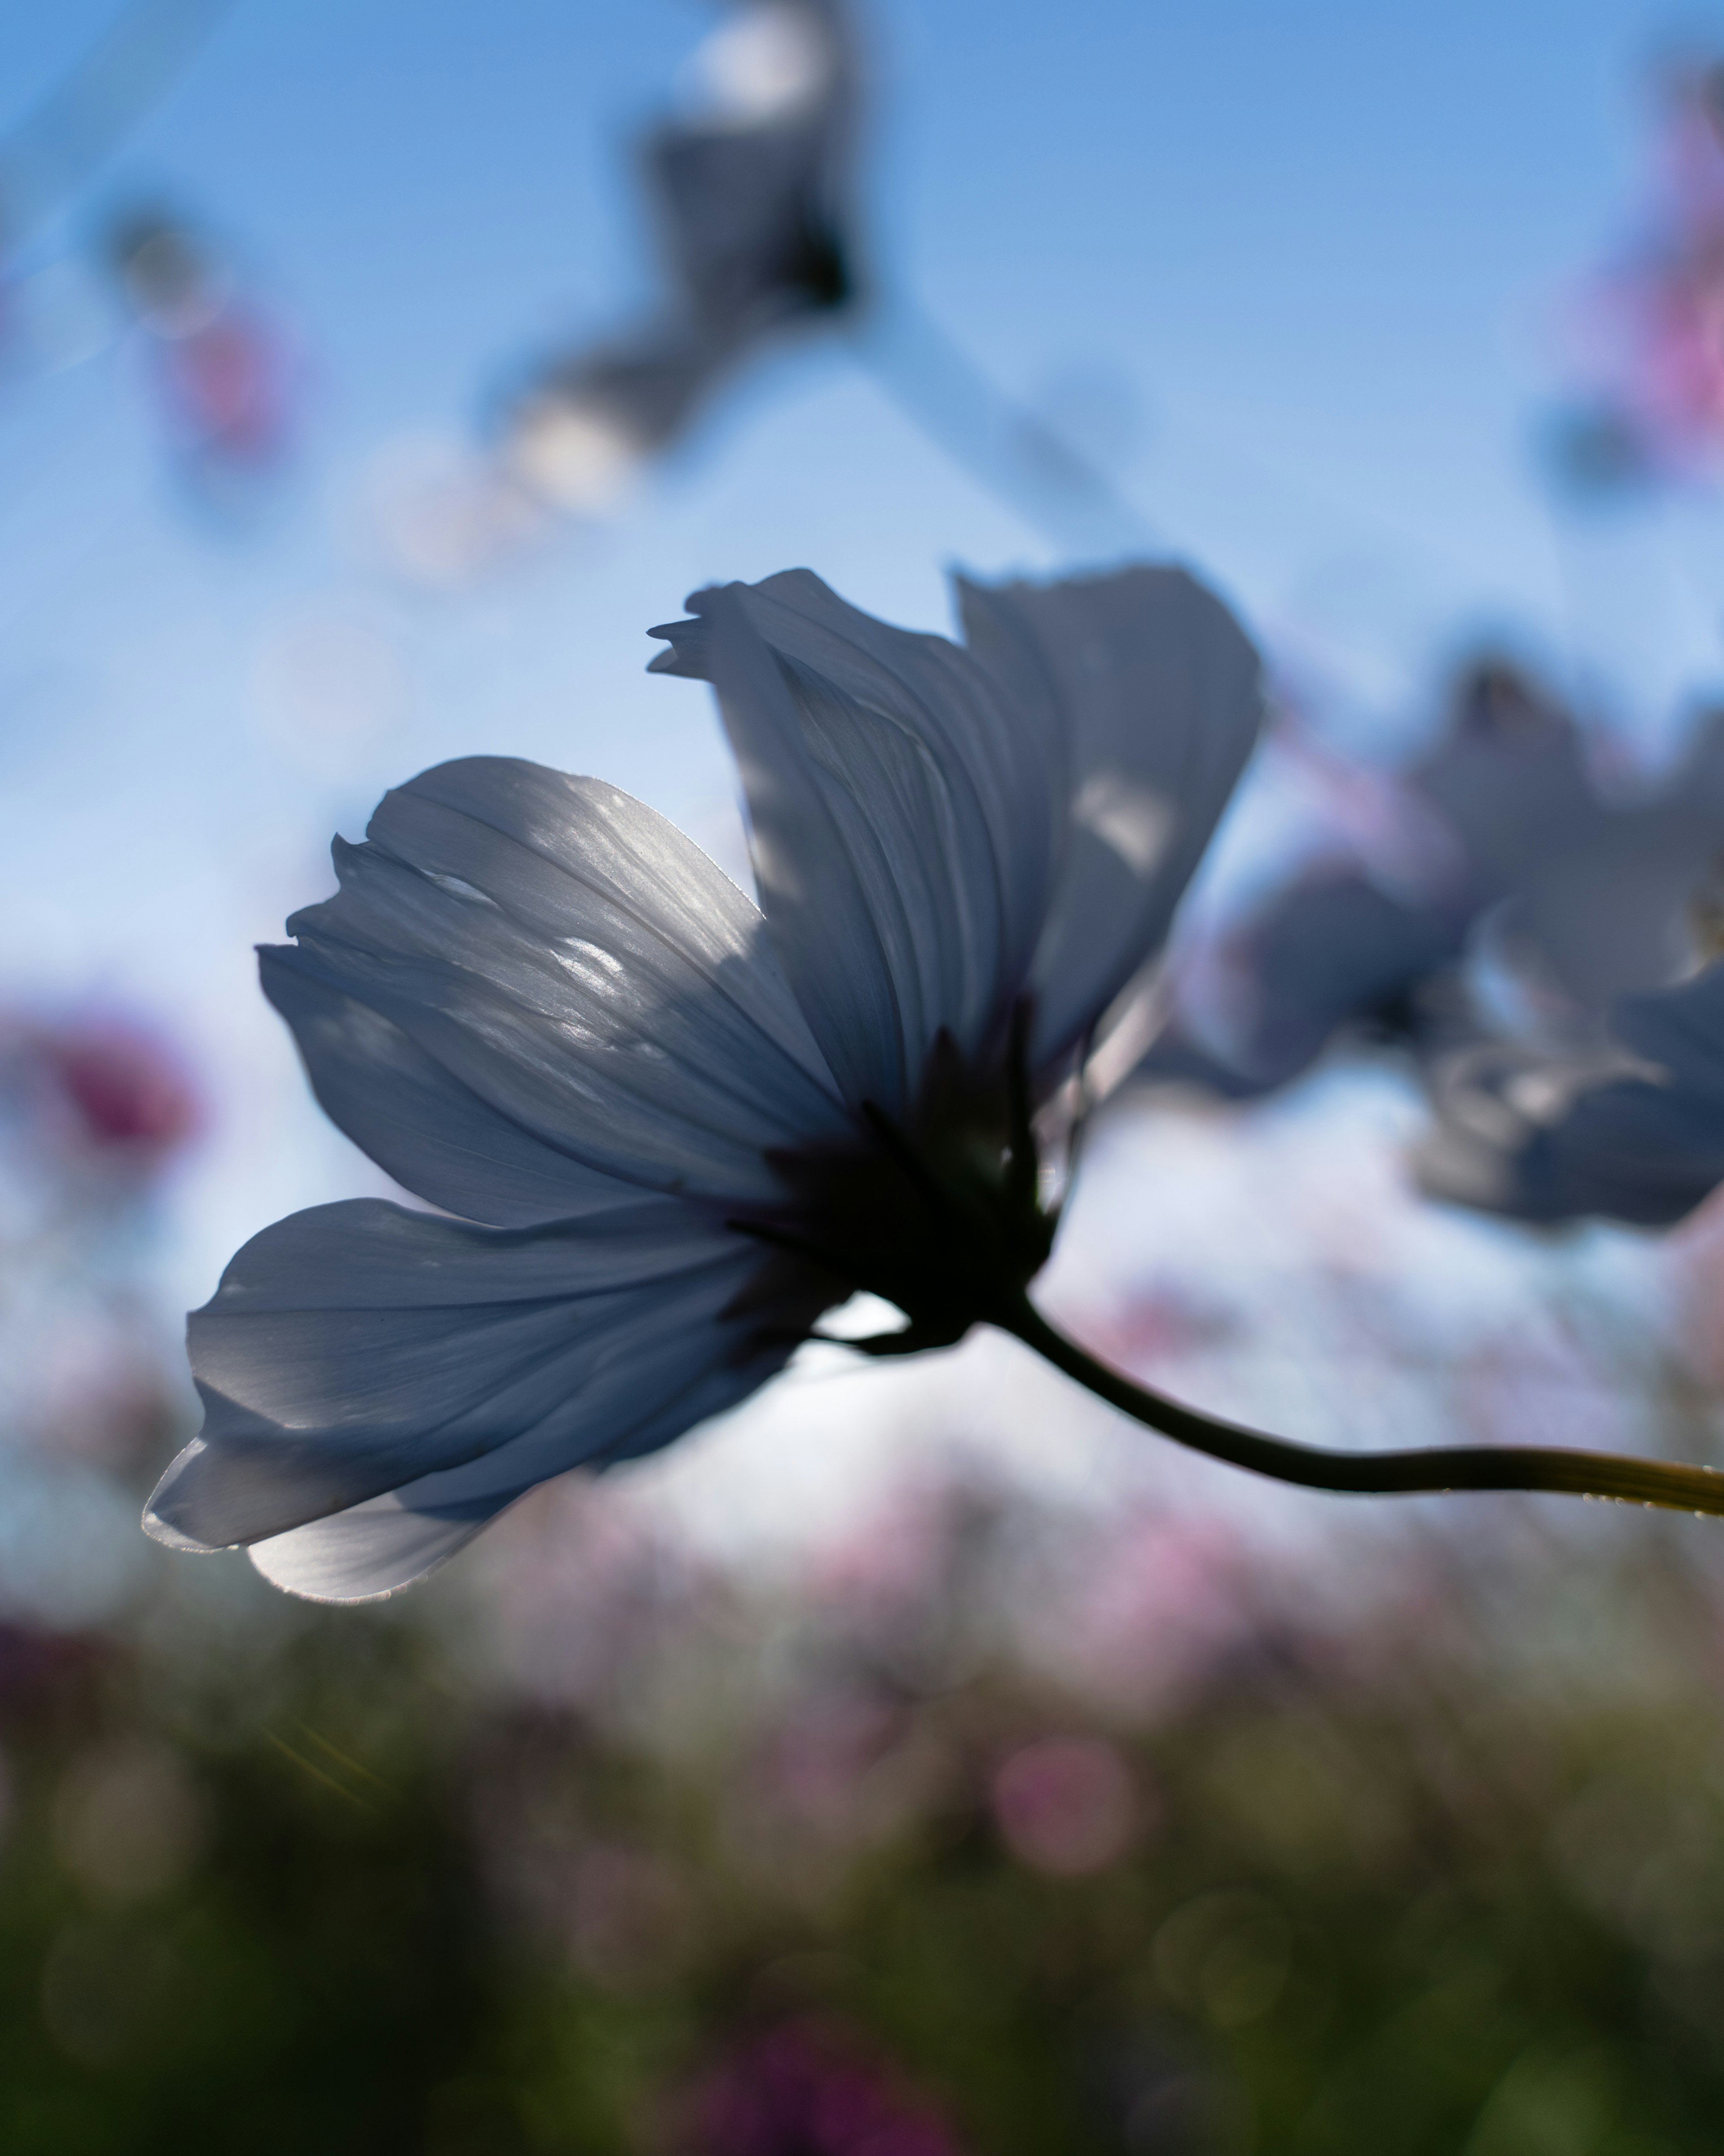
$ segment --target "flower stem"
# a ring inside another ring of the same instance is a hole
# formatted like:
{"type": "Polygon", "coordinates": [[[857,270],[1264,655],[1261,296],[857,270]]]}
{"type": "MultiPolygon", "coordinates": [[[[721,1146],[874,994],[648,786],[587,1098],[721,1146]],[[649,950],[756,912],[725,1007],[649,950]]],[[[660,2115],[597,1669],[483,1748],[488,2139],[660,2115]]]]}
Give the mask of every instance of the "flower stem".
{"type": "Polygon", "coordinates": [[[1458,1446],[1399,1450],[1342,1451],[1311,1446],[1267,1435],[1185,1407],[1106,1367],[1054,1328],[1023,1297],[994,1320],[1066,1374],[1138,1422],[1201,1454],[1281,1481],[1338,1493],[1375,1495],[1492,1490],[1558,1492],[1724,1517],[1724,1473],[1706,1468],[1611,1454],[1541,1447],[1458,1446]]]}

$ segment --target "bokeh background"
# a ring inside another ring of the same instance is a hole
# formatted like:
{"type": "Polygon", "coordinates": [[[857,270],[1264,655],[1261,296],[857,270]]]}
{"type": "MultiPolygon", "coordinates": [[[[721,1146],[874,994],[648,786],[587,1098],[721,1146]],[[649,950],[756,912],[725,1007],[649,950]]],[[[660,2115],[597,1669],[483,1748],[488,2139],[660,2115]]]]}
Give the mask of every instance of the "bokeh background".
{"type": "MultiPolygon", "coordinates": [[[[1654,2156],[1714,2148],[1724,2085],[1724,1558],[1714,1525],[1534,1499],[1354,1503],[1270,1491],[1159,1445],[998,1339],[889,1369],[811,1348],[767,1394],[658,1460],[536,1493],[443,1576],[382,1608],[327,1612],[275,1596],[239,1557],[172,1558],[136,1531],[141,1496],[197,1419],[177,1332],[241,1240],[285,1210],[391,1186],[319,1116],[249,954],[332,883],[326,850],[396,778],[478,748],[604,775],[665,811],[747,879],[733,778],[703,689],[644,675],[648,629],[701,583],[803,564],[888,619],[947,629],[945,572],[1046,572],[1138,547],[1189,559],[1239,606],[1270,658],[1280,716],[1190,906],[1174,971],[1200,984],[1237,921],[1326,848],[1393,849],[1397,773],[1440,738],[1458,669],[1506,654],[1564,711],[1607,795],[1656,795],[1724,693],[1724,528],[1713,258],[1673,240],[1724,186],[1672,151],[1670,85],[1724,23],[1594,0],[1499,8],[877,1],[867,11],[854,231],[868,303],[765,341],[685,433],[605,501],[552,505],[501,468],[499,424],[522,381],[651,311],[660,280],[632,149],[723,12],[680,4],[0,4],[0,2143],[16,2151],[689,2152],[702,2156],[942,2156],[1051,2149],[1199,2156],[1654,2156]],[[1684,276],[1702,352],[1675,395],[1631,295],[1684,276]],[[1082,484],[1037,485],[1050,442],[1082,484]]],[[[1541,1232],[1421,1195],[1409,1166],[1431,1115],[1415,1060],[1376,1028],[1249,1102],[1140,1078],[1096,1130],[1045,1297],[1100,1353],[1206,1407],[1324,1443],[1542,1440],[1718,1458],[1724,1215],[1656,1236],[1600,1224],[1541,1232]]]]}

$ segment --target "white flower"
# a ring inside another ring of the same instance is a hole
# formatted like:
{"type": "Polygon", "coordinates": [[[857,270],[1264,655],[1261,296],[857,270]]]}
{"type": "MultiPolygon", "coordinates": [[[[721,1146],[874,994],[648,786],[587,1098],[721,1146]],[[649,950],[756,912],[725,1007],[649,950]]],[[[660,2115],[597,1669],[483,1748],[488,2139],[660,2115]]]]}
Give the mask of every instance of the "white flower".
{"type": "Polygon", "coordinates": [[[1620,1000],[1613,1014],[1617,1049],[1565,1057],[1496,1044],[1461,1052],[1438,1069],[1432,1088],[1439,1120],[1416,1156],[1420,1183],[1431,1194],[1544,1224],[1596,1215],[1646,1226],[1671,1226],[1698,1206],[1724,1178],[1724,963],[1716,963],[1676,988],[1620,1000]]]}
{"type": "Polygon", "coordinates": [[[246,1543],[265,1576],[295,1592],[341,1601],[388,1593],[446,1558],[515,1497],[549,1476],[645,1454],[743,1398],[778,1370],[824,1309],[861,1287],[885,1295],[912,1321],[888,1346],[942,1344],[1020,1296],[1049,1247],[1029,1119],[1061,1094],[1165,936],[1175,906],[1255,740],[1260,706],[1256,655],[1222,603],[1178,569],[1140,567],[1064,584],[959,588],[967,644],[890,628],[846,605],[807,571],[698,593],[654,666],[713,682],[747,793],[760,910],[665,819],[603,782],[490,757],[441,765],[385,797],[360,847],[336,843],[340,894],[292,918],[293,944],[262,952],[264,989],[294,1029],[320,1101],[343,1130],[437,1214],[367,1199],[313,1209],[270,1227],[241,1250],[189,1332],[206,1423],[161,1481],[146,1520],[152,1533],[186,1549],[246,1543]]]}

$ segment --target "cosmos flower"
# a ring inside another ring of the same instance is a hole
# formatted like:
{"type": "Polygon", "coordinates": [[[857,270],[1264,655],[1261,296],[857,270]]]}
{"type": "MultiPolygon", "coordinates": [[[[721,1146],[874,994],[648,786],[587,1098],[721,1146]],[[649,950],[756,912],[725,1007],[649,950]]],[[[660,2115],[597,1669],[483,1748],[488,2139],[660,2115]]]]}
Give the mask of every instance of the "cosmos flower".
{"type": "Polygon", "coordinates": [[[1296,1079],[1344,1031],[1394,1040],[1412,1049],[1425,1067],[1498,1029],[1519,1029],[1543,1050],[1601,1050],[1608,1010],[1619,995],[1664,986],[1692,958],[1686,909],[1712,864],[1724,796],[1724,730],[1704,728],[1687,760],[1655,797],[1626,805],[1606,801],[1591,780],[1574,721],[1512,666],[1485,660],[1462,678],[1440,743],[1399,783],[1404,810],[1373,860],[1326,855],[1276,893],[1227,938],[1216,968],[1232,995],[1216,1020],[1197,995],[1175,993],[1172,1020],[1145,1062],[1145,1075],[1192,1082],[1232,1099],[1261,1095],[1296,1079]]]}
{"type": "Polygon", "coordinates": [[[1623,1001],[1614,1014],[1614,1046],[1591,1057],[1562,1058],[1490,1046],[1464,1053],[1440,1070],[1435,1094],[1440,1120],[1417,1157],[1420,1182],[1434,1194],[1543,1224],[1597,1215],[1647,1226],[1670,1226],[1694,1209],[1724,1178],[1724,964],[1716,963],[1680,987],[1623,1001]]]}
{"type": "Polygon", "coordinates": [[[1488,1448],[1336,1455],[1224,1424],[1134,1386],[1049,1327],[1026,1297],[1054,1235],[1041,1157],[1070,1139],[1109,1025],[1130,1003],[1256,736],[1260,699],[1256,654],[1222,604],[1180,570],[1142,567],[1050,586],[960,587],[966,644],[894,629],[847,606],[807,571],[697,593],[654,666],[713,684],[747,796],[758,910],[674,826],[612,786],[499,757],[441,765],[385,797],[359,847],[336,842],[339,895],[293,916],[293,944],[263,952],[264,988],[294,1030],[319,1100],[343,1131],[437,1214],[362,1199],[292,1215],[242,1249],[189,1331],[205,1425],[157,1485],[146,1525],[182,1549],[246,1544],[266,1578],[320,1599],[363,1599],[419,1578],[538,1481],[651,1452],[766,1383],[832,1306],[866,1290],[898,1306],[908,1326],[863,1345],[885,1353],[950,1345],[981,1322],[1008,1329],[1112,1404],[1189,1445],[1281,1479],[1354,1491],[1488,1486],[1573,1488],[1724,1509],[1724,1477],[1601,1455],[1488,1448]]]}
{"type": "Polygon", "coordinates": [[[524,1489],[567,1468],[644,1454],[747,1396],[781,1367],[824,1309],[865,1285],[909,1313],[895,1348],[949,1342],[1019,1292],[1049,1247],[1029,1121],[1065,1097],[1114,1005],[1161,946],[1177,901],[1254,742],[1260,710],[1256,656],[1223,605],[1180,571],[1140,568],[1086,582],[960,589],[967,644],[891,629],[847,606],[806,571],[697,594],[654,667],[714,683],[749,806],[759,910],[672,825],[613,786],[497,757],[444,764],[385,797],[361,846],[336,843],[340,895],[293,917],[293,944],[262,952],[264,989],[293,1028],[321,1105],[382,1168],[440,1214],[362,1199],[294,1215],[247,1245],[190,1329],[206,1422],[152,1498],[151,1531],[185,1546],[252,1545],[259,1567],[283,1586],[340,1599],[393,1589],[449,1554],[524,1489]]]}
{"type": "Polygon", "coordinates": [[[603,510],[626,486],[642,460],[670,447],[741,362],[785,331],[840,315],[856,300],[859,283],[850,197],[859,87],[854,37],[842,0],[747,0],[697,49],[689,67],[684,110],[654,125],[639,147],[639,167],[650,208],[665,287],[662,305],[638,327],[553,357],[508,400],[500,428],[502,461],[516,480],[553,506],[580,513],[603,510]]]}

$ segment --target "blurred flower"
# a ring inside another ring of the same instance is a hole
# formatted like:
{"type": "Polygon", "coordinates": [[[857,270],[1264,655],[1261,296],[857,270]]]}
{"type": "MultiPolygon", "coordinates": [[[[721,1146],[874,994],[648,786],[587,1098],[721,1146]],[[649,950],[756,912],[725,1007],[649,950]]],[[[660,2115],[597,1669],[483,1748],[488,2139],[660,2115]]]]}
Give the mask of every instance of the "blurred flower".
{"type": "Polygon", "coordinates": [[[1724,964],[1716,964],[1680,987],[1624,1001],[1614,1016],[1618,1047],[1570,1059],[1496,1046],[1465,1052],[1439,1069],[1434,1091],[1439,1123],[1417,1155],[1420,1181],[1431,1194],[1542,1223],[1599,1214],[1644,1225],[1666,1226],[1685,1217],[1724,1179],[1724,964]]]}
{"type": "Polygon", "coordinates": [[[1255,654],[1224,607],[1181,571],[1138,568],[1051,586],[960,587],[967,646],[893,629],[846,606],[807,571],[700,593],[654,667],[712,681],[742,772],[762,911],[671,825],[614,788],[498,758],[444,764],[386,797],[359,848],[336,842],[341,894],[293,917],[295,944],[264,952],[265,990],[294,1029],[321,1101],[345,1132],[440,1214],[362,1200],[295,1214],[248,1244],[190,1331],[206,1425],[158,1485],[147,1522],[161,1539],[194,1550],[242,1543],[278,1585],[336,1601],[387,1593],[440,1563],[524,1490],[556,1473],[648,1453],[754,1391],[853,1288],[877,1291],[911,1318],[877,1352],[951,1343],[976,1322],[1015,1310],[1051,1243],[1030,1116],[1057,1145],[1079,1116],[1085,1062],[1151,958],[1255,738],[1260,704],[1255,654]]]}
{"type": "Polygon", "coordinates": [[[829,2026],[804,2024],[782,2027],[742,2045],[707,2076],[692,2097],[688,2147],[700,2156],[956,2156],[959,2147],[931,2103],[870,2057],[855,2041],[829,2026]]]}
{"type": "Polygon", "coordinates": [[[995,1773],[991,1799],[1001,1834],[1013,1853],[1031,1867],[1058,1877],[1083,1876],[1105,1870],[1126,1853],[1140,1825],[1140,1804],[1129,1771],[1116,1748],[1100,1738],[1071,1737],[1037,1740],[1012,1753],[995,1773]]]}
{"type": "Polygon", "coordinates": [[[762,346],[788,331],[839,314],[856,300],[857,280],[850,193],[859,85],[854,33],[843,0],[746,0],[694,54],[685,80],[685,110],[653,126],[639,151],[669,290],[663,308],[638,329],[558,356],[540,367],[509,398],[497,427],[500,462],[532,494],[561,509],[588,514],[609,508],[644,460],[673,444],[727,376],[762,346]]]}
{"type": "Polygon", "coordinates": [[[1171,1022],[1142,1067],[1144,1076],[1196,1083],[1231,1098],[1255,1096],[1297,1078],[1344,1029],[1405,1042],[1424,1057],[1496,1032],[1567,1045],[1600,1045],[1605,1012],[1614,996],[1666,983],[1692,955],[1689,908],[1711,870],[1724,798],[1724,728],[1703,728],[1685,765],[1654,798],[1620,806],[1603,799],[1588,774],[1574,722],[1516,668],[1486,660],[1463,676],[1439,747],[1405,777],[1398,844],[1362,860],[1358,845],[1326,855],[1234,931],[1175,996],[1171,1022]]]}
{"type": "Polygon", "coordinates": [[[38,1140],[64,1155],[95,1158],[131,1175],[152,1172],[195,1135],[203,1112],[189,1075],[166,1040],[133,1020],[110,1014],[49,1025],[23,1024],[12,1031],[0,1024],[0,1056],[14,1085],[26,1095],[38,1140]]]}
{"type": "Polygon", "coordinates": [[[1715,475],[1724,444],[1724,64],[1711,55],[1689,58],[1667,71],[1660,87],[1660,171],[1640,231],[1582,296],[1578,362],[1589,387],[1560,418],[1549,439],[1557,474],[1581,495],[1609,495],[1660,475],[1715,475]]]}
{"type": "Polygon", "coordinates": [[[116,281],[147,346],[160,414],[181,467],[211,506],[230,510],[249,506],[259,487],[280,475],[290,458],[296,431],[296,369],[284,329],[268,311],[240,290],[233,270],[187,221],[168,211],[144,208],[118,219],[108,236],[108,253],[116,281]]]}
{"type": "MultiPolygon", "coordinates": [[[[0,1324],[16,1320],[21,1297],[32,1302],[28,1328],[36,1354],[50,1343],[46,1302],[55,1281],[86,1288],[97,1279],[110,1280],[162,1173],[201,1131],[205,1105],[178,1051],[157,1029],[123,1012],[98,1009],[50,1019],[24,1012],[0,1012],[0,1324]]],[[[82,1341],[78,1355],[90,1375],[107,1359],[99,1323],[82,1341]]],[[[9,1358],[0,1356],[0,1373],[14,1377],[9,1358]]]]}
{"type": "Polygon", "coordinates": [[[110,1620],[136,1593],[141,1577],[128,1518],[136,1502],[120,1477],[146,1458],[158,1464],[164,1438],[182,1430],[172,1345],[151,1296],[150,1235],[163,1175],[201,1126],[203,1104],[178,1053],[156,1029],[120,1012],[92,1009],[78,1015],[0,1014],[0,1614],[59,1628],[110,1620]]]}

